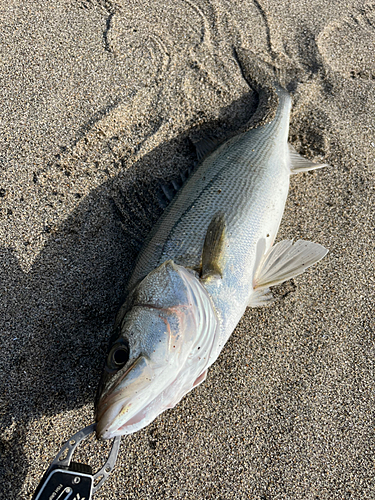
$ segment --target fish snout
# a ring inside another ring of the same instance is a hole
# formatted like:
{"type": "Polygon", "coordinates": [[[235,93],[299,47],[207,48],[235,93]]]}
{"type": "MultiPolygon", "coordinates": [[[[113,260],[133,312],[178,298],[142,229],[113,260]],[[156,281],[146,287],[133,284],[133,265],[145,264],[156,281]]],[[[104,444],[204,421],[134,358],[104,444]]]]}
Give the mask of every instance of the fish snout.
{"type": "MultiPolygon", "coordinates": [[[[129,425],[135,426],[143,417],[142,410],[150,401],[154,396],[151,387],[151,383],[154,378],[154,374],[151,362],[146,356],[139,356],[128,369],[125,370],[108,389],[98,395],[96,411],[96,417],[97,425],[96,434],[98,439],[109,439],[121,434],[127,434],[126,428],[129,425]]],[[[103,374],[99,389],[105,388],[108,381],[108,375],[103,374]]]]}

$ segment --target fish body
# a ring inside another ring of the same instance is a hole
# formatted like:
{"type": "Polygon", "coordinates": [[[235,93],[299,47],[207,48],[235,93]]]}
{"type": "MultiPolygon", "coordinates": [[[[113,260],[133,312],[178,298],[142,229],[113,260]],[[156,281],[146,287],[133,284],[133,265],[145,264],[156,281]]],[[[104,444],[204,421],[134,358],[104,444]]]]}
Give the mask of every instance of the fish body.
{"type": "Polygon", "coordinates": [[[320,245],[299,240],[296,244],[286,241],[273,245],[281,220],[288,192],[290,174],[321,167],[299,156],[287,143],[291,100],[285,89],[277,87],[279,102],[274,119],[270,123],[237,135],[220,146],[202,161],[167,208],[148,237],[138,259],[128,285],[128,297],[117,315],[114,338],[100,386],[97,409],[98,435],[105,439],[116,435],[134,432],[148,424],[165,409],[173,406],[190,390],[204,380],[208,368],[216,359],[248,306],[259,306],[273,299],[268,287],[297,275],[324,256],[327,251],[320,245]],[[113,364],[113,356],[120,341],[126,344],[129,358],[122,366],[113,364]],[[141,357],[144,369],[136,369],[141,357]],[[111,364],[116,368],[114,372],[107,368],[111,364]]]}

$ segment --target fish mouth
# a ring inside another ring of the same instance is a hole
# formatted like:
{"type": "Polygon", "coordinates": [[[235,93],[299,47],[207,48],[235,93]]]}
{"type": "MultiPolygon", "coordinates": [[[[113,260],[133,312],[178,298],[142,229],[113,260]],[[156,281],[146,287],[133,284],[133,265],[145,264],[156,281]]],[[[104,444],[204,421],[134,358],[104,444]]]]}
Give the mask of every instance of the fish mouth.
{"type": "Polygon", "coordinates": [[[144,390],[153,378],[153,369],[152,371],[150,360],[144,356],[139,356],[115,382],[109,393],[103,393],[99,398],[96,410],[96,419],[97,423],[96,434],[98,439],[110,439],[119,435],[129,434],[135,431],[135,426],[139,425],[144,417],[145,407],[150,401],[148,391],[144,390]]]}

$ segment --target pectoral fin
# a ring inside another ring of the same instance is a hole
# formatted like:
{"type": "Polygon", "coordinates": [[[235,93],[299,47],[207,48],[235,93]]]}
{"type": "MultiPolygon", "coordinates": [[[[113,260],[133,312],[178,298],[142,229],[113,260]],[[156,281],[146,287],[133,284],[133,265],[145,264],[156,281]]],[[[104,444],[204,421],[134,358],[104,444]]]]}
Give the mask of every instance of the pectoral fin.
{"type": "Polygon", "coordinates": [[[216,214],[213,218],[208,227],[204,243],[202,254],[202,265],[201,278],[206,279],[212,277],[222,278],[222,265],[225,247],[225,231],[226,227],[224,215],[222,214],[216,214]]]}
{"type": "Polygon", "coordinates": [[[302,273],[309,267],[317,262],[327,254],[328,250],[319,244],[302,240],[298,240],[295,244],[290,240],[284,240],[273,246],[261,261],[254,277],[254,289],[261,289],[281,283],[302,273]]]}

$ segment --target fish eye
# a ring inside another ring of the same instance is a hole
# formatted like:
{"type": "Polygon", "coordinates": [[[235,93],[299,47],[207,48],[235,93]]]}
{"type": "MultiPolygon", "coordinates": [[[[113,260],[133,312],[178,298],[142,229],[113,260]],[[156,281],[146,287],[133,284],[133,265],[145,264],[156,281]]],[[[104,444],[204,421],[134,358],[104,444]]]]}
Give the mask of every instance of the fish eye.
{"type": "Polygon", "coordinates": [[[120,342],[122,343],[117,343],[113,346],[108,355],[107,361],[107,365],[110,369],[115,371],[121,369],[126,364],[129,359],[129,348],[127,344],[120,342]]]}

